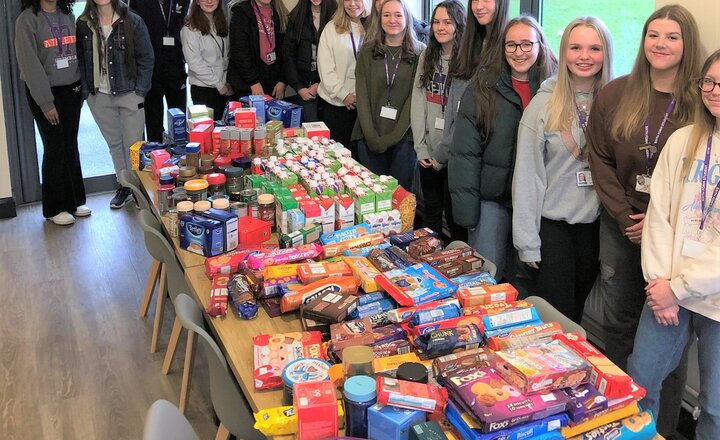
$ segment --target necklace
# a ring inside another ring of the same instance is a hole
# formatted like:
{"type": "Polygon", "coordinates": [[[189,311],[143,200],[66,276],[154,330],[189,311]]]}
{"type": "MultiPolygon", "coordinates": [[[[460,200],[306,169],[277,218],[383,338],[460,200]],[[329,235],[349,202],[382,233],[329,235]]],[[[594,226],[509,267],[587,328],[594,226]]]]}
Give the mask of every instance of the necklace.
{"type": "Polygon", "coordinates": [[[387,47],[387,51],[390,56],[391,60],[393,60],[394,61],[400,54],[402,50],[402,47],[398,47],[396,51],[391,51],[390,47],[387,47]]]}

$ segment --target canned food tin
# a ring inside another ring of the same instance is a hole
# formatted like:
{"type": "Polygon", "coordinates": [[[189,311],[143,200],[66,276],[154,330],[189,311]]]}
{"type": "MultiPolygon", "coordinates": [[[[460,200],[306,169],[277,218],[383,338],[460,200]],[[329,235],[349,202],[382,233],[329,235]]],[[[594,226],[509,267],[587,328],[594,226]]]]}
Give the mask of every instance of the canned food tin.
{"type": "Polygon", "coordinates": [[[257,200],[257,194],[255,190],[251,189],[245,189],[247,190],[242,190],[240,193],[240,201],[250,204],[248,203],[252,202],[256,202],[257,200]]]}
{"type": "Polygon", "coordinates": [[[234,202],[230,202],[230,211],[238,216],[238,218],[244,217],[248,215],[248,206],[246,202],[232,201],[234,202]]]}

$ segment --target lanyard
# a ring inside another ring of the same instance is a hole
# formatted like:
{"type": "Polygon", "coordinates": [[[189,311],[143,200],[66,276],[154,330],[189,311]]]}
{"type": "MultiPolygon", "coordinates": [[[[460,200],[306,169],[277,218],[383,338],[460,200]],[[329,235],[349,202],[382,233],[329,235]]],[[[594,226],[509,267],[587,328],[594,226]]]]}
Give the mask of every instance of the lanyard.
{"type": "MultiPolygon", "coordinates": [[[[275,49],[274,36],[273,32],[273,39],[271,39],[269,33],[268,28],[264,20],[264,18],[259,8],[255,2],[255,0],[250,0],[255,11],[261,22],[264,32],[266,38],[270,47],[271,51],[275,49]]],[[[271,19],[271,27],[274,25],[271,19]]]]}
{"type": "Polygon", "coordinates": [[[164,20],[166,24],[166,36],[170,36],[169,32],[170,16],[172,13],[174,0],[170,0],[169,5],[169,11],[167,16],[166,14],[163,6],[164,2],[163,0],[158,0],[158,3],[164,20]]]}
{"type": "Polygon", "coordinates": [[[445,111],[447,101],[447,94],[448,92],[447,87],[449,75],[449,72],[446,74],[443,73],[442,60],[441,58],[439,61],[438,71],[440,75],[444,75],[442,86],[442,90],[441,109],[443,116],[445,111]]]}
{"type": "Polygon", "coordinates": [[[45,19],[53,36],[56,40],[57,44],[57,54],[61,56],[63,52],[62,43],[62,39],[61,18],[58,12],[56,10],[57,22],[57,26],[53,26],[48,14],[44,11],[41,11],[43,16],[45,19]]]}
{"type": "Polygon", "coordinates": [[[706,151],[703,166],[701,182],[701,217],[699,229],[702,231],[706,221],[716,201],[718,194],[720,191],[720,179],[716,184],[713,190],[709,204],[706,209],[707,182],[709,171],[709,165],[712,142],[712,133],[708,138],[706,151]]]}
{"type": "Polygon", "coordinates": [[[647,118],[644,125],[644,143],[650,147],[645,150],[646,162],[648,175],[650,174],[651,164],[654,154],[657,150],[657,145],[662,132],[669,117],[673,110],[676,101],[674,97],[669,103],[662,120],[654,140],[652,144],[649,144],[649,125],[650,117],[647,118]]]}
{"type": "Polygon", "coordinates": [[[360,39],[356,47],[356,44],[352,30],[351,29],[350,34],[353,50],[353,54],[356,61],[357,59],[358,46],[359,47],[361,47],[362,43],[362,39],[360,39]]]}
{"type": "Polygon", "coordinates": [[[220,44],[212,33],[209,34],[217,46],[221,53],[221,57],[224,58],[224,56],[225,42],[223,38],[221,38],[222,47],[221,44],[220,44]]]}
{"type": "Polygon", "coordinates": [[[401,57],[399,56],[394,68],[393,74],[391,77],[389,73],[388,62],[388,57],[386,52],[384,55],[384,64],[386,76],[386,84],[387,88],[386,95],[388,105],[390,104],[392,97],[392,89],[399,67],[401,61],[401,57]]]}

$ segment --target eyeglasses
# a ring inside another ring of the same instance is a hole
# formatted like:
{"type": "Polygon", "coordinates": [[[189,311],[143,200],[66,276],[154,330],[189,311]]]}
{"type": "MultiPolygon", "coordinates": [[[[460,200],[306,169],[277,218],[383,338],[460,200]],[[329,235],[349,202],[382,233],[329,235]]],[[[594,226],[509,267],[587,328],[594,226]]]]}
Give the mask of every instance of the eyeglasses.
{"type": "Polygon", "coordinates": [[[720,86],[720,82],[714,82],[712,79],[708,78],[703,78],[698,81],[698,87],[704,92],[708,93],[712,92],[715,88],[716,86],[720,86]]]}
{"type": "Polygon", "coordinates": [[[508,42],[504,44],[505,52],[509,54],[512,54],[516,52],[519,47],[522,52],[531,52],[535,43],[536,44],[539,42],[524,41],[518,44],[514,42],[508,42]]]}

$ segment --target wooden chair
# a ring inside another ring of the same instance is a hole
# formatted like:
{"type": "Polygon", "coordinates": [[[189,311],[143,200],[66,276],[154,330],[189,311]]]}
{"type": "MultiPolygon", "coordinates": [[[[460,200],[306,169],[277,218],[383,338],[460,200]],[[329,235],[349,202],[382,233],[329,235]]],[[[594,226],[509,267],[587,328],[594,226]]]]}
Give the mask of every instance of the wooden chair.
{"type": "Polygon", "coordinates": [[[262,440],[266,438],[260,432],[254,429],[254,419],[252,411],[242,391],[236,381],[219,347],[212,337],[202,327],[202,321],[198,321],[196,317],[201,313],[195,301],[186,294],[179,294],[174,302],[176,313],[182,324],[189,332],[197,334],[207,359],[209,372],[211,398],[215,412],[221,422],[216,435],[216,440],[227,440],[232,433],[237,439],[252,440],[262,440]]]}
{"type": "MultiPolygon", "coordinates": [[[[146,210],[141,210],[139,214],[140,225],[144,232],[145,243],[149,253],[155,258],[162,263],[167,283],[167,292],[173,304],[179,292],[188,292],[189,288],[185,280],[183,271],[168,240],[152,224],[156,220],[152,213],[146,210]]],[[[194,332],[188,332],[183,372],[179,406],[180,411],[184,413],[187,404],[195,344],[194,332]]],[[[182,327],[180,322],[176,316],[162,367],[162,374],[168,374],[179,339],[182,327]]],[[[150,351],[153,353],[157,351],[160,329],[162,325],[165,299],[165,293],[161,290],[156,302],[155,316],[150,351]]]]}
{"type": "Polygon", "coordinates": [[[143,440],[165,440],[169,439],[176,440],[201,440],[194,431],[188,420],[178,410],[173,404],[165,400],[158,400],[152,404],[147,414],[143,435],[143,440]]]}

